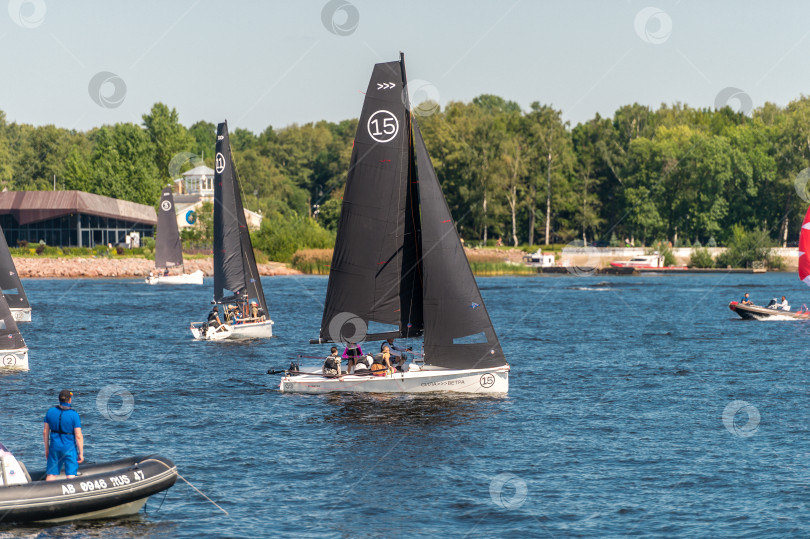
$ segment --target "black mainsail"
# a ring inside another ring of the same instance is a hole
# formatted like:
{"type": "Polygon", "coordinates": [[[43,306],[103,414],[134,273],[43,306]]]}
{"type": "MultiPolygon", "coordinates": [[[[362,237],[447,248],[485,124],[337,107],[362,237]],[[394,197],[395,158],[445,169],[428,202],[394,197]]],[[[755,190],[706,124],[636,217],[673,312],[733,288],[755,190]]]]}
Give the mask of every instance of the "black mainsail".
{"type": "Polygon", "coordinates": [[[0,227],[0,287],[9,307],[18,308],[29,308],[30,304],[26,295],[12,258],[9,249],[4,233],[0,227]]]}
{"type": "Polygon", "coordinates": [[[391,325],[391,331],[366,334],[366,340],[425,335],[425,362],[447,368],[485,368],[506,365],[506,360],[475,281],[417,125],[412,120],[408,105],[404,61],[375,64],[366,95],[358,126],[345,190],[318,343],[341,340],[339,324],[360,319],[370,328],[373,322],[391,325]]]}
{"type": "Polygon", "coordinates": [[[401,61],[375,65],[367,90],[356,134],[343,200],[336,243],[332,260],[320,336],[323,341],[330,340],[330,324],[340,313],[351,313],[364,321],[367,326],[373,322],[388,326],[390,331],[367,336],[369,339],[420,334],[423,325],[421,313],[421,282],[418,270],[418,214],[414,209],[414,188],[409,179],[412,168],[409,111],[402,99],[405,80],[401,61]]]}
{"type": "Polygon", "coordinates": [[[0,298],[0,351],[7,350],[13,350],[26,348],[26,344],[20,332],[4,296],[0,298]]]}
{"type": "Polygon", "coordinates": [[[183,265],[182,245],[177,224],[173,194],[170,187],[165,187],[162,192],[159,207],[156,244],[155,247],[155,267],[160,269],[183,265]]]}
{"type": "Polygon", "coordinates": [[[233,300],[256,300],[266,316],[269,313],[259,276],[242,202],[239,184],[232,157],[226,121],[218,125],[217,132],[214,190],[214,298],[217,303],[233,300]]]}

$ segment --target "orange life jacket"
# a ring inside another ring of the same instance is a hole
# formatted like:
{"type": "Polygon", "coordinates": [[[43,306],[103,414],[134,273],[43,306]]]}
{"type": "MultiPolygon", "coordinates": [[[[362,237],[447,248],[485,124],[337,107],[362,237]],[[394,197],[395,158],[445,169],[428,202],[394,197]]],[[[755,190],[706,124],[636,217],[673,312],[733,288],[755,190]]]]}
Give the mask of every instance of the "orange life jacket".
{"type": "Polygon", "coordinates": [[[387,367],[384,365],[379,363],[375,363],[371,365],[371,370],[374,376],[385,376],[387,373],[387,367]]]}

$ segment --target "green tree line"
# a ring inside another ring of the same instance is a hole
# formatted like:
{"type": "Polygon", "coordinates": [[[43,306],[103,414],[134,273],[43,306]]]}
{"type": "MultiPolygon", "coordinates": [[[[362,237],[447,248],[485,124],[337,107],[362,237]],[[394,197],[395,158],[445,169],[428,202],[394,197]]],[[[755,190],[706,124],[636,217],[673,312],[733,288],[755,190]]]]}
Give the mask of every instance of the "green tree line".
{"type": "MultiPolygon", "coordinates": [[[[798,197],[793,181],[810,163],[810,98],[802,97],[783,107],[768,103],[747,115],[729,109],[695,109],[683,104],[661,105],[657,110],[637,104],[622,106],[610,118],[596,117],[572,127],[561,111],[536,101],[525,111],[518,104],[493,95],[481,95],[469,103],[451,102],[443,109],[421,106],[417,117],[459,231],[467,242],[492,242],[496,237],[511,245],[625,239],[644,244],[664,240],[678,244],[730,240],[733,226],[763,231],[776,242],[796,239],[808,196],[798,197]]],[[[183,127],[175,109],[157,102],[139,123],[120,123],[82,131],[9,122],[0,110],[0,186],[10,190],[39,190],[56,189],[76,189],[150,205],[157,204],[161,188],[197,161],[171,171],[172,159],[186,151],[213,166],[215,123],[202,121],[183,127]]],[[[267,128],[259,134],[237,127],[230,135],[246,208],[262,211],[270,223],[260,232],[265,244],[284,244],[284,253],[300,246],[279,236],[269,237],[272,228],[314,239],[321,246],[337,224],[357,119],[267,128]]]]}

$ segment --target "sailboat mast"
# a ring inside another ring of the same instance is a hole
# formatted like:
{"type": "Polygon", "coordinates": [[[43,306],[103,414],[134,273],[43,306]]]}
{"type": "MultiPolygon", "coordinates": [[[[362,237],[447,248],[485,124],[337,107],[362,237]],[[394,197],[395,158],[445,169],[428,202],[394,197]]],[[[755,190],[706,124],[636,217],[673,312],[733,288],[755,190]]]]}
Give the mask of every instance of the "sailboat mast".
{"type": "Polygon", "coordinates": [[[404,53],[400,52],[400,64],[402,75],[402,97],[407,117],[405,134],[408,146],[407,161],[406,199],[404,221],[403,263],[401,277],[400,298],[402,318],[400,326],[401,337],[420,336],[424,324],[423,303],[423,284],[421,236],[421,226],[418,183],[415,161],[412,116],[404,57],[404,53]]]}

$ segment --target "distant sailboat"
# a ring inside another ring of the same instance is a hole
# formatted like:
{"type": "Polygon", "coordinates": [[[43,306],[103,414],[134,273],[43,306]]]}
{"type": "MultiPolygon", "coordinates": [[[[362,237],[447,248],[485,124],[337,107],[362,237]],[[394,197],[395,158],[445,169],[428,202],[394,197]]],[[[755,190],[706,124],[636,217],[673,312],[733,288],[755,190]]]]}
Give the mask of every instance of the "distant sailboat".
{"type": "Polygon", "coordinates": [[[395,338],[424,337],[424,357],[405,366],[402,372],[356,372],[343,376],[323,375],[320,368],[287,373],[281,380],[280,391],[301,393],[362,392],[422,393],[426,392],[507,393],[510,369],[476,283],[418,127],[403,96],[407,82],[403,57],[399,61],[377,64],[372,72],[357,130],[344,195],[319,337],[311,343],[343,342],[347,344],[395,338]]]}
{"type": "Polygon", "coordinates": [[[4,295],[0,295],[0,369],[4,369],[29,370],[28,357],[28,349],[15,321],[4,295]]]}
{"type": "Polygon", "coordinates": [[[16,322],[31,322],[31,308],[18,274],[2,229],[0,227],[0,287],[16,322]]]}
{"type": "Polygon", "coordinates": [[[218,124],[217,133],[214,196],[214,304],[223,306],[223,310],[219,313],[220,325],[205,323],[191,323],[191,332],[195,339],[206,340],[265,338],[272,337],[272,325],[254,255],[241,197],[241,192],[232,157],[228,133],[227,122],[218,124]]]}
{"type": "Polygon", "coordinates": [[[202,285],[204,274],[200,269],[188,275],[183,272],[184,264],[182,250],[182,245],[177,224],[173,195],[170,187],[165,187],[162,192],[158,215],[157,234],[155,249],[155,264],[156,272],[149,275],[146,279],[147,284],[191,284],[202,285]],[[170,274],[169,268],[181,267],[181,274],[170,274]]]}

